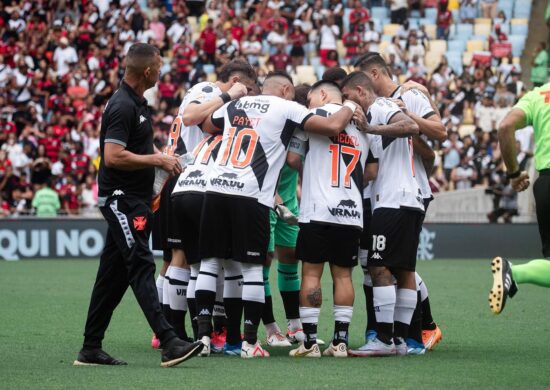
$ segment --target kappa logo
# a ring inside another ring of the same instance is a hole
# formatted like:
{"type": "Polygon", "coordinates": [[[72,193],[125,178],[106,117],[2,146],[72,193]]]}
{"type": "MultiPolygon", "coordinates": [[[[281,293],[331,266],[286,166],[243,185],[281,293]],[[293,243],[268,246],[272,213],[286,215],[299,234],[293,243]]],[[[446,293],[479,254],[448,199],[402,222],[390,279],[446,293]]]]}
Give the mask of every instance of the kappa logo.
{"type": "Polygon", "coordinates": [[[136,231],[141,231],[145,230],[146,224],[147,224],[147,220],[145,216],[137,216],[133,218],[133,224],[136,231]]]}
{"type": "Polygon", "coordinates": [[[202,309],[199,313],[198,315],[207,315],[207,316],[211,315],[210,311],[209,310],[205,308],[206,309],[202,309]]]}
{"type": "Polygon", "coordinates": [[[374,252],[371,257],[371,259],[380,260],[382,260],[382,256],[378,252],[374,252]]]}
{"type": "Polygon", "coordinates": [[[140,115],[139,119],[139,123],[141,124],[147,120],[147,118],[142,115],[140,115]]]}
{"type": "Polygon", "coordinates": [[[118,190],[113,191],[112,196],[124,196],[125,194],[122,190],[116,189],[118,190]]]}
{"type": "Polygon", "coordinates": [[[252,321],[248,319],[246,320],[245,320],[244,324],[247,325],[253,325],[252,321]]]}

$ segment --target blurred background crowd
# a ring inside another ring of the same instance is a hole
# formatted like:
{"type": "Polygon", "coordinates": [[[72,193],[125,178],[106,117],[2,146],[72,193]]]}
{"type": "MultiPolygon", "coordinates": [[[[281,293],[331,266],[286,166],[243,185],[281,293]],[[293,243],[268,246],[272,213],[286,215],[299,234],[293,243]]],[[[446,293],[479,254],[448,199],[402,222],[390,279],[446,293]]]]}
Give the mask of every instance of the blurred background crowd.
{"type": "MultiPolygon", "coordinates": [[[[313,83],[327,68],[337,66],[350,70],[356,57],[368,51],[379,51],[385,56],[398,82],[413,80],[426,86],[437,103],[449,134],[448,141],[433,145],[438,155],[431,181],[434,192],[466,189],[481,185],[496,196],[495,213],[504,202],[513,215],[514,196],[505,180],[496,131],[504,115],[529,86],[544,84],[548,77],[548,55],[545,42],[541,42],[533,52],[524,51],[532,0],[269,0],[190,0],[184,1],[126,0],[38,1],[3,1],[0,19],[0,215],[88,215],[96,213],[97,197],[96,177],[99,161],[99,124],[104,105],[120,83],[124,67],[124,54],[132,42],[149,42],[160,48],[164,63],[160,83],[145,93],[154,114],[155,142],[161,148],[186,89],[201,81],[216,80],[216,68],[231,59],[241,55],[257,68],[260,83],[269,70],[286,70],[297,83],[313,83]],[[521,56],[529,56],[530,74],[523,76],[520,61],[521,56]]],[[[527,166],[533,154],[532,128],[518,131],[522,165],[527,166]]],[[[498,211],[491,219],[509,215],[498,211]]]]}

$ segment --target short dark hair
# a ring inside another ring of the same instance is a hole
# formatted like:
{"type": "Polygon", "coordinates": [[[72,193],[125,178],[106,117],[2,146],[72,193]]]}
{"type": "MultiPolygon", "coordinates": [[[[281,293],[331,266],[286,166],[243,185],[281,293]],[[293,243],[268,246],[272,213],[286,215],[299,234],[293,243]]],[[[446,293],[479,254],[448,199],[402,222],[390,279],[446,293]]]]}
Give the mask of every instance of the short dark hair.
{"type": "Polygon", "coordinates": [[[311,86],[311,91],[313,91],[319,88],[324,85],[332,87],[337,89],[340,90],[340,86],[335,82],[334,81],[324,80],[322,79],[318,81],[311,86]]]}
{"type": "Polygon", "coordinates": [[[218,77],[222,82],[227,82],[233,74],[238,73],[252,80],[256,80],[257,76],[255,71],[249,63],[241,59],[234,59],[226,64],[220,69],[218,77]]]}
{"type": "Polygon", "coordinates": [[[271,78],[277,77],[281,77],[287,79],[293,86],[293,81],[291,77],[289,76],[287,72],[278,70],[277,71],[273,71],[269,72],[265,78],[264,82],[271,78]]]}
{"type": "Polygon", "coordinates": [[[295,87],[295,94],[294,101],[304,106],[307,106],[307,96],[311,90],[311,86],[307,84],[302,84],[295,87]]]}
{"type": "Polygon", "coordinates": [[[324,72],[322,76],[322,80],[336,82],[334,83],[339,83],[347,76],[347,72],[343,69],[340,67],[334,67],[328,69],[324,72]]]}
{"type": "Polygon", "coordinates": [[[354,65],[355,68],[359,68],[362,72],[366,70],[370,67],[374,65],[379,67],[385,72],[389,75],[388,67],[386,62],[382,56],[377,52],[368,52],[357,59],[354,65]]]}
{"type": "Polygon", "coordinates": [[[341,88],[347,87],[352,88],[359,86],[366,88],[372,91],[373,89],[372,84],[369,78],[361,71],[355,71],[346,76],[346,78],[342,81],[341,88]]]}
{"type": "Polygon", "coordinates": [[[160,55],[160,50],[156,47],[152,45],[145,43],[133,43],[130,47],[127,53],[126,58],[126,68],[133,72],[138,72],[143,69],[150,65],[151,61],[158,55],[160,55]]]}

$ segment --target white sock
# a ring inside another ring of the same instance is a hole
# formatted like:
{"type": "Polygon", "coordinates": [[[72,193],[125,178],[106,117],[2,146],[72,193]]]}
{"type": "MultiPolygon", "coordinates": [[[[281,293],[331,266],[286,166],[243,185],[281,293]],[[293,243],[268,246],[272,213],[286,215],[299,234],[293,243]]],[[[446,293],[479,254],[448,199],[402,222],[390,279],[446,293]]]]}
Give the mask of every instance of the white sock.
{"type": "Polygon", "coordinates": [[[266,331],[268,337],[276,333],[280,333],[281,332],[279,327],[276,322],[275,322],[268,324],[264,324],[266,331]]]}
{"type": "Polygon", "coordinates": [[[334,321],[345,322],[350,323],[352,318],[353,312],[353,306],[352,306],[333,305],[333,311],[334,321]]]}
{"type": "Polygon", "coordinates": [[[163,305],[170,305],[170,299],[169,292],[170,286],[169,288],[170,275],[172,267],[170,266],[169,266],[166,271],[164,279],[162,291],[163,291],[163,297],[162,299],[163,305]]]}
{"type": "Polygon", "coordinates": [[[417,302],[417,293],[415,290],[405,289],[397,289],[394,319],[395,322],[400,322],[405,324],[410,325],[414,310],[415,310],[417,302]]]}
{"type": "Polygon", "coordinates": [[[190,270],[188,269],[180,268],[172,266],[170,276],[169,292],[170,300],[170,308],[173,310],[183,311],[187,311],[188,307],[187,300],[187,288],[189,283],[190,275],[190,270]]]}
{"type": "Polygon", "coordinates": [[[378,323],[394,323],[394,314],[396,302],[396,291],[394,285],[391,286],[377,287],[373,287],[373,300],[375,312],[376,319],[378,323]]]}
{"type": "Polygon", "coordinates": [[[190,266],[190,277],[188,286],[187,291],[187,299],[195,299],[196,280],[197,280],[198,275],[200,267],[200,264],[194,264],[190,266]]]}
{"type": "Polygon", "coordinates": [[[287,319],[287,325],[288,329],[292,331],[296,331],[302,329],[302,324],[300,319],[287,319]]]}
{"type": "Polygon", "coordinates": [[[241,263],[226,259],[224,262],[224,279],[223,298],[242,298],[242,284],[243,278],[242,274],[241,263]]]}
{"type": "Polygon", "coordinates": [[[420,291],[421,299],[422,302],[426,299],[428,298],[428,291],[427,287],[425,283],[418,273],[415,273],[415,277],[417,286],[417,291],[420,291]]]}
{"type": "Polygon", "coordinates": [[[165,277],[159,274],[156,280],[156,284],[157,292],[160,304],[162,305],[163,303],[163,286],[165,278],[165,277]]]}
{"type": "Polygon", "coordinates": [[[242,297],[243,301],[252,301],[261,303],[265,303],[265,294],[263,282],[263,266],[260,264],[254,264],[242,263],[243,285],[242,293],[242,297]]]}
{"type": "Polygon", "coordinates": [[[219,275],[222,260],[217,258],[209,258],[201,261],[200,270],[197,279],[196,284],[195,291],[203,290],[207,291],[216,292],[216,284],[218,273],[219,275]]]}

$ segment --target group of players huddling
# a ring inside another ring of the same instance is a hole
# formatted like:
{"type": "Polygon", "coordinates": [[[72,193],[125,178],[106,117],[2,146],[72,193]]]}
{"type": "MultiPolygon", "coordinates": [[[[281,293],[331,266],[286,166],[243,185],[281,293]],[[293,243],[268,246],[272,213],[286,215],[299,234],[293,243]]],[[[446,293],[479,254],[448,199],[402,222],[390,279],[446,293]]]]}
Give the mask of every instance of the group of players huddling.
{"type": "Polygon", "coordinates": [[[169,320],[182,338],[186,338],[184,317],[189,310],[193,328],[193,338],[206,344],[201,355],[217,352],[248,358],[270,356],[256,337],[261,320],[265,325],[269,347],[299,345],[288,353],[292,356],[321,357],[317,328],[322,300],[321,279],[325,262],[329,262],[333,283],[334,305],[334,337],[322,354],[335,357],[360,356],[417,355],[435,347],[442,334],[432,318],[426,285],[415,271],[417,246],[425,212],[432,197],[428,181],[435,155],[426,140],[444,140],[447,134],[434,103],[421,86],[395,84],[383,58],[377,53],[368,53],[359,59],[350,75],[340,68],[328,69],[322,80],[311,86],[295,86],[286,73],[269,73],[259,90],[254,70],[245,60],[232,60],[221,69],[217,83],[202,82],[188,90],[172,126],[165,153],[187,156],[185,171],[167,182],[162,192],[154,232],[154,245],[165,252],[165,263],[157,282],[159,297],[169,320]],[[355,349],[348,346],[348,331],[353,312],[354,296],[352,269],[361,262],[368,319],[364,345],[355,349]],[[285,336],[274,320],[268,268],[277,257],[278,285],[283,302],[288,328],[285,336]],[[297,197],[298,176],[301,180],[300,205],[297,197]],[[302,263],[301,283],[298,273],[298,261],[302,263]]]}

